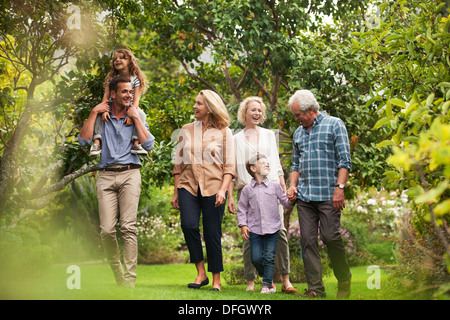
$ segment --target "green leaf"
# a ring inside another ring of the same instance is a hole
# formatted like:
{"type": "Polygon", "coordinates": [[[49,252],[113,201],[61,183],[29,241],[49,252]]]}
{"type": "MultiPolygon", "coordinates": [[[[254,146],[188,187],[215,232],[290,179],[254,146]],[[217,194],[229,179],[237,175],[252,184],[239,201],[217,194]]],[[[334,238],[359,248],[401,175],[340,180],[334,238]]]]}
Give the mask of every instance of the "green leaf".
{"type": "Polygon", "coordinates": [[[393,98],[388,100],[391,104],[398,106],[402,108],[406,108],[406,103],[402,100],[397,98],[393,98]]]}
{"type": "Polygon", "coordinates": [[[450,212],[450,199],[448,199],[438,204],[434,209],[434,211],[437,216],[441,216],[445,214],[450,212]]]}
{"type": "Polygon", "coordinates": [[[421,203],[433,203],[437,202],[441,194],[446,190],[448,185],[448,181],[446,180],[442,182],[437,186],[438,187],[432,189],[416,198],[416,202],[421,203]]]}
{"type": "Polygon", "coordinates": [[[394,141],[390,140],[385,140],[381,142],[376,145],[375,148],[381,148],[386,146],[390,146],[395,144],[394,141]]]}
{"type": "Polygon", "coordinates": [[[438,84],[437,87],[450,87],[450,82],[442,82],[438,84]]]}
{"type": "Polygon", "coordinates": [[[389,117],[384,117],[380,119],[379,119],[374,126],[373,129],[376,129],[382,126],[388,122],[393,118],[389,117]]]}
{"type": "Polygon", "coordinates": [[[404,39],[404,36],[399,34],[393,34],[389,35],[387,38],[386,36],[386,41],[398,40],[399,39],[404,39]]]}
{"type": "Polygon", "coordinates": [[[427,105],[429,106],[432,105],[433,102],[435,97],[434,93],[431,94],[427,97],[426,104],[427,105]]]}
{"type": "Polygon", "coordinates": [[[413,112],[408,122],[409,123],[415,122],[417,119],[419,117],[425,113],[427,113],[429,109],[428,107],[422,107],[417,110],[413,112]]]}
{"type": "Polygon", "coordinates": [[[351,38],[351,41],[354,46],[358,48],[360,47],[360,43],[356,40],[353,38],[351,38]]]}
{"type": "Polygon", "coordinates": [[[399,176],[398,172],[394,171],[387,171],[383,173],[383,175],[388,176],[394,177],[398,177],[399,176]]]}
{"type": "Polygon", "coordinates": [[[385,111],[386,115],[390,118],[393,118],[392,107],[392,105],[389,100],[388,100],[386,104],[386,108],[385,111]]]}
{"type": "Polygon", "coordinates": [[[444,103],[441,108],[442,108],[442,113],[445,114],[446,114],[447,111],[450,105],[450,101],[448,101],[444,103]]]}

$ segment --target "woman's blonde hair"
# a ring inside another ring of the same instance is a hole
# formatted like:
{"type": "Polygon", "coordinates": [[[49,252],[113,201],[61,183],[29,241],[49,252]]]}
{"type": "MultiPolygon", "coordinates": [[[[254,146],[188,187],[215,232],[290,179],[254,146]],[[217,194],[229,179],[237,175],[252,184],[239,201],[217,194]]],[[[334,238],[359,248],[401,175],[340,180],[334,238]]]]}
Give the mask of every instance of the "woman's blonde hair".
{"type": "Polygon", "coordinates": [[[237,117],[238,121],[244,125],[246,125],[246,115],[249,103],[254,101],[259,103],[261,107],[262,111],[262,116],[259,123],[261,124],[265,121],[266,117],[266,107],[263,101],[260,97],[254,96],[250,97],[248,97],[243,101],[242,101],[238,110],[237,117]]]}
{"type": "Polygon", "coordinates": [[[229,125],[231,121],[229,116],[228,111],[223,101],[219,95],[215,92],[210,90],[202,90],[199,94],[203,95],[204,102],[208,110],[211,114],[212,120],[217,127],[221,129],[229,125]]]}
{"type": "Polygon", "coordinates": [[[130,50],[124,49],[116,49],[113,54],[113,59],[110,61],[111,69],[108,73],[105,79],[105,86],[114,78],[119,75],[119,72],[115,69],[114,64],[117,55],[120,54],[124,55],[124,57],[130,60],[128,66],[129,70],[129,74],[137,77],[140,82],[141,94],[143,95],[147,88],[147,81],[145,75],[141,70],[134,55],[130,50]]]}

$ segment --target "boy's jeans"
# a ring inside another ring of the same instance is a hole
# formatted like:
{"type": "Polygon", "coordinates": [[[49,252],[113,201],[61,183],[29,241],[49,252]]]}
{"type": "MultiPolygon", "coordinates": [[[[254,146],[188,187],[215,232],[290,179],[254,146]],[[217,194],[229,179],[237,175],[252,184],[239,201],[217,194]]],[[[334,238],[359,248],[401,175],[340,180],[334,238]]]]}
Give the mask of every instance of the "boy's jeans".
{"type": "Polygon", "coordinates": [[[271,287],[272,285],[275,263],[275,259],[278,237],[279,231],[275,232],[277,233],[272,234],[260,235],[250,232],[250,251],[252,264],[254,265],[259,274],[262,278],[262,287],[271,287]]]}

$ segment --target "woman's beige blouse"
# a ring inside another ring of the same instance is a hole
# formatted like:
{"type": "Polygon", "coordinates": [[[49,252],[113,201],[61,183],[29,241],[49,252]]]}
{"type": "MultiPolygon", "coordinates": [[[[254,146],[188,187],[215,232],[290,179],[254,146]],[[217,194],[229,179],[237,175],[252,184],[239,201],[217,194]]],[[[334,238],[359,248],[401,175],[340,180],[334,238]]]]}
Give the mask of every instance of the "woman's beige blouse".
{"type": "Polygon", "coordinates": [[[173,175],[179,174],[178,188],[184,188],[194,196],[198,196],[198,189],[200,188],[202,197],[212,196],[216,194],[222,185],[224,175],[229,174],[235,177],[235,157],[233,136],[231,130],[227,127],[218,130],[212,123],[203,134],[202,121],[196,121],[183,126],[180,132],[175,157],[175,163],[173,175]]]}

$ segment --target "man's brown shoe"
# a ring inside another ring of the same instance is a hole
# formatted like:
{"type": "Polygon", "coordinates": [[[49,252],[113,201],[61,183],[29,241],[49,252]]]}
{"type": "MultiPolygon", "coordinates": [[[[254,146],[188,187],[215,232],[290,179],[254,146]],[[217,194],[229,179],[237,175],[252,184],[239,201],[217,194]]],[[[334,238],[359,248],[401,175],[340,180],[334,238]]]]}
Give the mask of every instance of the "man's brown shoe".
{"type": "Polygon", "coordinates": [[[338,285],[337,298],[349,298],[351,291],[351,277],[346,281],[338,281],[338,285]]]}

